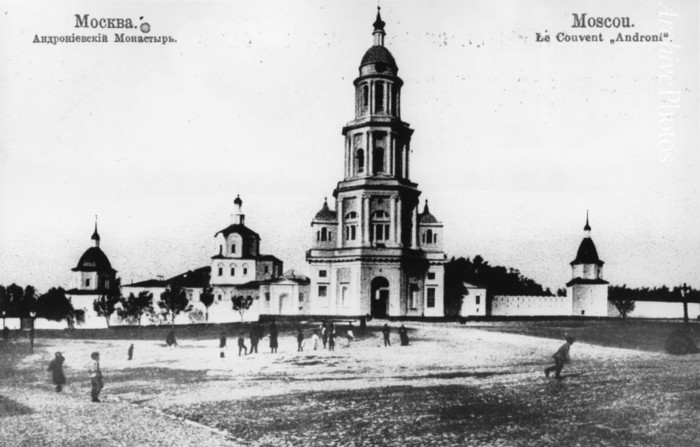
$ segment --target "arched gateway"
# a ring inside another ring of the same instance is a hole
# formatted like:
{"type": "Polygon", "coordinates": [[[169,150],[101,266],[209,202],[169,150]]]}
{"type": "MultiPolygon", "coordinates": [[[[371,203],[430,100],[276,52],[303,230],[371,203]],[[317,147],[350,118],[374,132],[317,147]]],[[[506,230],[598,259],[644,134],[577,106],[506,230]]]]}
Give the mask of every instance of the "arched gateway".
{"type": "Polygon", "coordinates": [[[386,318],[388,314],[389,288],[389,283],[387,279],[383,277],[375,277],[371,283],[371,316],[377,318],[386,318]]]}

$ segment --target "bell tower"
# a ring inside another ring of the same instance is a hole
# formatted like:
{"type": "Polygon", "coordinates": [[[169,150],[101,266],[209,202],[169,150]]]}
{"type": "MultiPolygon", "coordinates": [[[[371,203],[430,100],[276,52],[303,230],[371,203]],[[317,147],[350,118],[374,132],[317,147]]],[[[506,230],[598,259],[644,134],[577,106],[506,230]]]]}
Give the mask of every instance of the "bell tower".
{"type": "MultiPolygon", "coordinates": [[[[336,210],[331,210],[326,202],[311,223],[314,231],[313,248],[307,252],[307,259],[315,273],[312,277],[312,311],[317,314],[337,315],[412,316],[443,316],[443,266],[446,255],[433,243],[428,251],[423,249],[420,238],[421,220],[418,185],[409,180],[410,146],[413,129],[401,119],[400,111],[402,80],[398,76],[398,66],[391,52],[384,46],[385,26],[379,7],[373,26],[373,44],[361,59],[358,77],[354,80],[355,100],[354,118],[343,127],[344,145],[344,172],[333,193],[336,210]]],[[[432,226],[438,221],[432,216],[432,226]]]]}

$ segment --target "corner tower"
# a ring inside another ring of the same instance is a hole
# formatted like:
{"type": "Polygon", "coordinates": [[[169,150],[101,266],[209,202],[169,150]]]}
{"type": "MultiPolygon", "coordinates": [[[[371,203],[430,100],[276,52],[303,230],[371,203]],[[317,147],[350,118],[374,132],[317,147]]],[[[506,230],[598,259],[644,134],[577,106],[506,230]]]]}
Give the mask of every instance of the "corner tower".
{"type": "Polygon", "coordinates": [[[591,236],[591,229],[587,212],[586,222],[584,229],[584,237],[578,249],[575,260],[570,263],[572,270],[572,280],[567,283],[567,296],[572,300],[572,316],[608,316],[608,282],[603,279],[603,262],[599,257],[591,236]]]}
{"type": "Polygon", "coordinates": [[[396,316],[443,316],[444,274],[445,255],[442,251],[441,224],[426,209],[419,215],[419,189],[409,178],[411,129],[408,123],[402,121],[400,104],[403,81],[398,77],[398,67],[392,53],[384,46],[385,24],[378,9],[373,32],[373,44],[365,53],[360,62],[359,75],[354,81],[355,93],[355,118],[343,127],[344,145],[344,174],[334,191],[335,207],[332,211],[326,202],[312,221],[313,236],[312,247],[307,253],[307,260],[312,268],[311,312],[316,314],[354,316],[370,314],[377,317],[396,316]]]}

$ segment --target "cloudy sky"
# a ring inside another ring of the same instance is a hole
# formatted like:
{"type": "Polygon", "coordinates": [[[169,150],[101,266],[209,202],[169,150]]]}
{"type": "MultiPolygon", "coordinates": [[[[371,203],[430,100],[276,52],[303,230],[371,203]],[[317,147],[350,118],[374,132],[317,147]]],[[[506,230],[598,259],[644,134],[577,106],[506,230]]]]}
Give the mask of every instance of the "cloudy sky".
{"type": "MultiPolygon", "coordinates": [[[[287,268],[306,272],[305,253],[311,240],[310,221],[343,174],[343,125],[354,117],[353,85],[362,55],[371,45],[376,2],[287,1],[252,2],[0,2],[0,283],[32,284],[43,290],[54,285],[71,286],[71,269],[89,245],[96,213],[104,250],[126,283],[207,265],[214,251],[213,234],[229,224],[236,194],[242,195],[247,224],[262,236],[262,250],[282,258],[287,268]],[[96,18],[131,18],[136,25],[148,22],[150,33],[126,29],[126,35],[170,35],[178,41],[167,45],[114,42],[115,29],[76,28],[75,13],[96,18]],[[106,34],[109,43],[33,43],[35,36],[97,35],[106,34]]],[[[611,283],[637,286],[688,283],[700,288],[700,182],[698,9],[696,2],[667,0],[668,11],[656,1],[529,1],[381,2],[388,47],[396,58],[403,81],[402,116],[414,129],[411,178],[418,183],[433,212],[444,223],[446,250],[450,256],[483,256],[492,263],[515,267],[547,287],[560,288],[570,277],[569,262],[574,258],[589,208],[594,239],[611,283]],[[573,13],[597,17],[629,17],[634,29],[573,28],[573,13]],[[616,33],[654,35],[670,30],[666,43],[641,42],[609,44],[616,33]],[[603,35],[605,42],[556,42],[559,33],[603,35]],[[550,35],[551,42],[535,42],[537,33],[550,35]]]]}

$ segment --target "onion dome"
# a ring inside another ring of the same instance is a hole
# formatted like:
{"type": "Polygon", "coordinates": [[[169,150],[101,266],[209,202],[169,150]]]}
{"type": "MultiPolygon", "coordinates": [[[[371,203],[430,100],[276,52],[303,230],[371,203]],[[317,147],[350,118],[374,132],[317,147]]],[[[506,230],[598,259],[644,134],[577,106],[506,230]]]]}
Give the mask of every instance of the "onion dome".
{"type": "Polygon", "coordinates": [[[242,206],[242,198],[241,200],[240,195],[237,195],[236,199],[234,199],[234,205],[239,206],[239,207],[242,206]]]}
{"type": "Polygon", "coordinates": [[[94,231],[91,237],[91,240],[95,241],[95,245],[98,246],[99,246],[100,238],[97,228],[97,223],[96,221],[94,231]]]}
{"type": "Polygon", "coordinates": [[[587,212],[586,223],[584,227],[584,231],[586,232],[590,232],[591,230],[591,228],[589,224],[589,220],[588,211],[587,212]]]}
{"type": "Polygon", "coordinates": [[[436,218],[436,217],[431,214],[428,207],[428,200],[426,200],[425,203],[423,211],[419,216],[419,222],[422,223],[439,223],[439,222],[436,218]]]}
{"type": "Polygon", "coordinates": [[[329,209],[326,198],[324,199],[324,203],[322,208],[315,216],[314,220],[319,221],[336,221],[337,217],[336,212],[329,209]]]}

